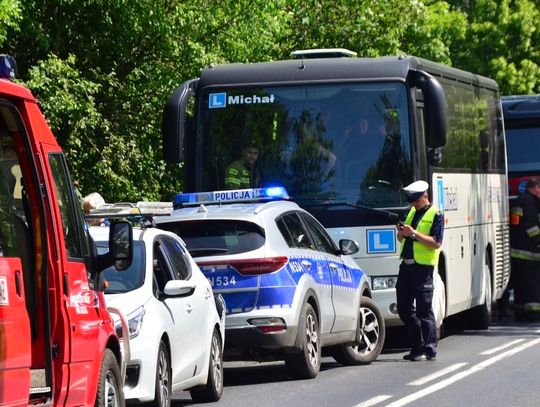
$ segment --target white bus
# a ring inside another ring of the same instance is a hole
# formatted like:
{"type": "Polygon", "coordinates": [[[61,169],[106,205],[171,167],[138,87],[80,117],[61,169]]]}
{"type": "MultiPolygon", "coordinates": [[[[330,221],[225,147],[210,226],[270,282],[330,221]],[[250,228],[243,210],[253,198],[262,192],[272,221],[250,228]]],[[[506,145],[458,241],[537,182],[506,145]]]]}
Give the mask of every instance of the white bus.
{"type": "Polygon", "coordinates": [[[509,259],[506,154],[498,86],[493,80],[415,57],[356,58],[344,49],[297,51],[291,60],[262,63],[217,65],[203,69],[199,77],[186,82],[173,93],[165,107],[163,129],[165,161],[173,163],[185,161],[185,191],[223,190],[225,166],[239,158],[244,145],[254,143],[260,148],[260,156],[255,164],[263,186],[285,186],[293,200],[316,216],[336,240],[347,238],[357,241],[361,249],[355,260],[371,278],[373,297],[383,312],[387,326],[401,325],[397,312],[394,287],[397,279],[399,250],[395,227],[397,218],[403,219],[408,204],[401,189],[414,180],[423,179],[429,181],[431,199],[445,214],[445,232],[440,261],[436,270],[434,307],[439,327],[446,316],[462,313],[470,327],[485,329],[490,324],[492,302],[501,296],[509,277],[509,259]]]}

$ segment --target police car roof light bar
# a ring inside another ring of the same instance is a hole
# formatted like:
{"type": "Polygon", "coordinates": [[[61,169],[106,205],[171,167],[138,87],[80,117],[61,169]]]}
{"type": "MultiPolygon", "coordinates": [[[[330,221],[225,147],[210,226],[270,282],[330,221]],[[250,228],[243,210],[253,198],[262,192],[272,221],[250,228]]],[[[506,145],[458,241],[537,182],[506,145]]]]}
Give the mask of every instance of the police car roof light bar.
{"type": "Polygon", "coordinates": [[[289,195],[284,187],[269,187],[265,188],[245,189],[232,190],[216,191],[194,193],[180,193],[175,196],[173,205],[175,209],[188,206],[194,206],[202,204],[242,203],[251,202],[257,202],[273,200],[285,200],[289,199],[289,195]]]}

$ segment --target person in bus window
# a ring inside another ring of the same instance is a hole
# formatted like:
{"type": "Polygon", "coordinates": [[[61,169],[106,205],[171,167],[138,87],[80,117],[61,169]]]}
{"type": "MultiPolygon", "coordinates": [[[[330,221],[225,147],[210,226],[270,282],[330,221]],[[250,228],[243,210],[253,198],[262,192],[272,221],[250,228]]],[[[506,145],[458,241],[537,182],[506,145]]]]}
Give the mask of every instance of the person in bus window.
{"type": "Polygon", "coordinates": [[[514,315],[516,320],[521,321],[538,319],[540,315],[540,228],[539,224],[540,208],[540,179],[532,178],[527,183],[526,190],[516,198],[511,210],[510,231],[511,255],[511,280],[514,291],[514,315]]]}
{"type": "Polygon", "coordinates": [[[243,148],[241,158],[228,165],[225,170],[225,178],[224,182],[227,189],[233,189],[256,188],[260,186],[260,174],[255,164],[260,154],[260,148],[254,143],[250,143],[243,148]]]}
{"type": "Polygon", "coordinates": [[[444,217],[441,211],[430,203],[427,191],[429,187],[427,182],[419,180],[403,188],[411,205],[404,221],[397,224],[398,239],[401,243],[400,264],[396,290],[398,313],[402,322],[406,325],[411,346],[411,351],[403,358],[410,361],[435,360],[437,352],[437,345],[436,322],[432,307],[433,291],[433,278],[434,266],[438,264],[439,253],[443,238],[444,224],[444,217]]]}

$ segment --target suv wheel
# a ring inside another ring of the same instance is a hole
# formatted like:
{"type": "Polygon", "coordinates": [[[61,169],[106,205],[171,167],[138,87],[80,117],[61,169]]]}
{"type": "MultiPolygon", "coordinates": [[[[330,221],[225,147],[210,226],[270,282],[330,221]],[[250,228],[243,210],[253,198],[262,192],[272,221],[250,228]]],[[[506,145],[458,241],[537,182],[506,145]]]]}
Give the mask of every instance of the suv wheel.
{"type": "Polygon", "coordinates": [[[331,353],[336,361],[344,365],[361,365],[368,364],[375,360],[381,352],[384,344],[385,336],[385,324],[381,313],[375,302],[369,297],[363,296],[361,300],[361,305],[359,309],[359,325],[360,333],[358,342],[353,344],[344,344],[333,347],[331,353]]]}
{"type": "Polygon", "coordinates": [[[303,306],[299,327],[299,335],[301,335],[302,345],[302,351],[290,354],[285,358],[285,362],[291,376],[296,379],[308,379],[316,377],[319,373],[321,362],[320,330],[317,316],[312,306],[308,302],[303,306]]]}

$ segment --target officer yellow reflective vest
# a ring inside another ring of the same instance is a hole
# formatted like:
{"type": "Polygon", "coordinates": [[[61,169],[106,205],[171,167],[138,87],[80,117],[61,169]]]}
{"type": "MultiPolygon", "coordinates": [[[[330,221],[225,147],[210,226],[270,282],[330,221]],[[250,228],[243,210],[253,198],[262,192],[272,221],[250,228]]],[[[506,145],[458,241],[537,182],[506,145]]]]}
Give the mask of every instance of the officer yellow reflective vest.
{"type": "Polygon", "coordinates": [[[232,189],[238,189],[249,188],[253,186],[252,179],[252,174],[250,170],[240,161],[236,161],[228,166],[225,172],[225,186],[232,189]]]}
{"type": "MultiPolygon", "coordinates": [[[[427,246],[415,240],[413,243],[413,247],[414,259],[416,263],[424,265],[436,265],[439,259],[440,249],[436,249],[427,246]]],[[[438,208],[432,205],[421,218],[416,228],[416,231],[424,235],[430,236],[431,230],[435,217],[440,212],[438,208]]],[[[403,224],[411,225],[413,219],[416,212],[416,210],[413,206],[409,211],[403,224]]],[[[403,250],[405,241],[403,240],[401,244],[400,254],[403,250]]]]}

